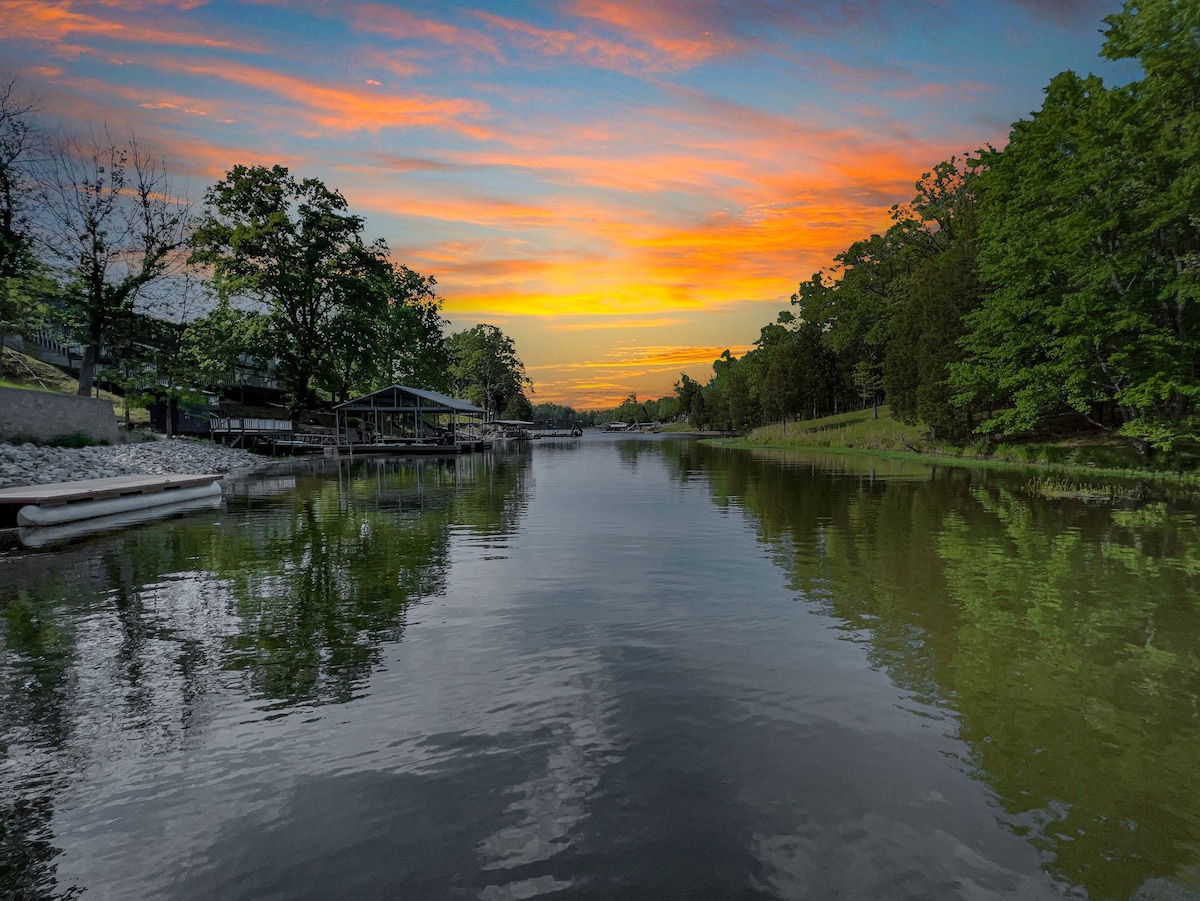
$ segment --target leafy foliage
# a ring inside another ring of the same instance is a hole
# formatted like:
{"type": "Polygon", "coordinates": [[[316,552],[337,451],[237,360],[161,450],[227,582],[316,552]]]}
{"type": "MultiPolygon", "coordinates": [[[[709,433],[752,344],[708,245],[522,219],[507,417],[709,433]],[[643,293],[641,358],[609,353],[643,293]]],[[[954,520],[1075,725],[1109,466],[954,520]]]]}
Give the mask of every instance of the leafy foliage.
{"type": "Polygon", "coordinates": [[[886,398],[899,420],[929,425],[938,438],[965,441],[976,435],[1024,439],[1058,431],[1108,431],[1126,437],[1143,456],[1200,440],[1200,106],[1200,7],[1175,0],[1131,0],[1107,20],[1105,57],[1138,61],[1144,77],[1110,89],[1098,77],[1065,72],[1050,81],[1042,110],[1013,126],[1008,147],[944,161],[922,176],[910,204],[892,207],[890,228],[850,245],[828,268],[800,284],[792,299],[799,325],[783,318],[764,328],[755,350],[738,361],[723,355],[706,387],[686,379],[676,386],[682,404],[705,424],[736,428],[795,415],[820,415],[841,404],[875,404],[886,398]]]}
{"type": "Polygon", "coordinates": [[[524,419],[533,414],[527,399],[521,403],[526,388],[532,389],[532,381],[526,376],[524,365],[517,353],[513,340],[494,325],[480,324],[470,329],[450,335],[445,341],[449,362],[449,380],[451,389],[459,396],[466,396],[474,403],[489,411],[502,413],[514,405],[511,412],[521,412],[528,415],[508,417],[524,419]]]}
{"type": "Polygon", "coordinates": [[[318,386],[337,399],[399,379],[420,381],[419,387],[435,385],[440,362],[442,323],[433,281],[390,262],[384,241],[364,242],[362,218],[349,213],[345,198],[316,179],[295,180],[284,166],[238,166],[205,193],[206,213],[192,239],[191,262],[211,268],[213,284],[221,300],[257,303],[261,316],[241,319],[279,360],[279,372],[289,387],[294,410],[314,406],[318,386]]]}
{"type": "Polygon", "coordinates": [[[1181,439],[1194,439],[1200,426],[1196,299],[1200,296],[1200,224],[1195,217],[1200,191],[1196,160],[1200,158],[1200,104],[1196,99],[1200,65],[1200,11],[1190,4],[1156,0],[1126,4],[1122,13],[1108,17],[1104,55],[1114,59],[1135,58],[1143,65],[1144,78],[1117,88],[1106,88],[1099,78],[1064,72],[1051,82],[1043,108],[1030,120],[1017,123],[1005,152],[993,155],[982,188],[980,270],[990,294],[980,310],[968,318],[968,359],[954,374],[963,398],[985,398],[1006,403],[983,427],[1005,434],[1021,433],[1067,411],[1129,437],[1140,450],[1169,449],[1181,439]]]}
{"type": "Polygon", "coordinates": [[[44,276],[34,253],[32,229],[28,218],[35,188],[33,165],[40,138],[32,121],[33,103],[21,96],[15,81],[0,88],[0,369],[3,369],[2,352],[5,335],[35,329],[45,311],[40,298],[51,285],[44,276]]]}

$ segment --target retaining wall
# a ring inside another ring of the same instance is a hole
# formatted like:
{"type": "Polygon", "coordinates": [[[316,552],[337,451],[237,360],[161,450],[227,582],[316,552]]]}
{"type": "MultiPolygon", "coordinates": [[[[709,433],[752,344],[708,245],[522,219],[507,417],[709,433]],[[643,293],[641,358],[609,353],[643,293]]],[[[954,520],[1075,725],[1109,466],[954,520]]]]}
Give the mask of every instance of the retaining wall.
{"type": "Polygon", "coordinates": [[[108,400],[32,390],[0,387],[0,441],[23,439],[45,442],[81,433],[96,441],[105,441],[115,444],[121,441],[118,425],[112,402],[108,400]]]}

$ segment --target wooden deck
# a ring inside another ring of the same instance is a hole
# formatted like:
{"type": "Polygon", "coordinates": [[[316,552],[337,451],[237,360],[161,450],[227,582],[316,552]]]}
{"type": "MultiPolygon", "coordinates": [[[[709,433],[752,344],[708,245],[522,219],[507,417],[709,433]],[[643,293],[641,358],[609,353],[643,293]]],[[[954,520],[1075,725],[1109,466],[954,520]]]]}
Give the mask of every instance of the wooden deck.
{"type": "Polygon", "coordinates": [[[217,473],[188,475],[131,475],[24,486],[0,489],[0,506],[20,506],[27,505],[50,506],[144,494],[208,484],[222,479],[224,475],[217,473]]]}

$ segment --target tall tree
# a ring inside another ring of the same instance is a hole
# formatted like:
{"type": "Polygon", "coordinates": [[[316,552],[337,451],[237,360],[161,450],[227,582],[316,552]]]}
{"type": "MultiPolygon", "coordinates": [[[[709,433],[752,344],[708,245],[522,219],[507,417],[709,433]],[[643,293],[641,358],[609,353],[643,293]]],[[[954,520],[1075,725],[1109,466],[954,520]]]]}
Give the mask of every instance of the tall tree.
{"type": "Polygon", "coordinates": [[[686,416],[692,424],[696,424],[694,417],[694,409],[697,399],[702,395],[703,387],[698,381],[690,378],[686,373],[681,373],[680,380],[674,384],[680,414],[686,416]]]}
{"type": "Polygon", "coordinates": [[[1010,434],[1046,424],[1060,414],[1071,413],[1126,436],[1139,450],[1168,449],[1180,440],[1200,437],[1200,340],[1197,301],[1200,297],[1200,184],[1196,167],[1200,145],[1200,6],[1175,0],[1127,1],[1121,13],[1108,17],[1104,56],[1138,60],[1143,78],[1109,90],[1097,77],[1064,72],[1051,81],[1043,108],[1029,120],[1015,123],[1008,148],[995,156],[982,184],[980,273],[991,294],[980,310],[970,317],[969,360],[954,370],[962,396],[1005,403],[983,427],[1010,434]]]}
{"type": "Polygon", "coordinates": [[[832,272],[815,274],[810,281],[802,283],[792,299],[802,320],[819,328],[831,348],[838,354],[842,369],[860,392],[862,399],[876,407],[886,382],[885,375],[895,319],[907,304],[920,268],[938,259],[955,242],[961,230],[963,214],[974,203],[974,184],[980,161],[952,157],[927,172],[916,183],[916,192],[910,203],[892,206],[888,231],[857,242],[836,257],[832,272]]]}
{"type": "Polygon", "coordinates": [[[977,226],[978,218],[974,202],[964,202],[957,211],[954,237],[940,255],[921,264],[915,271],[906,298],[894,321],[884,366],[884,385],[893,416],[910,423],[923,422],[938,436],[949,439],[967,438],[977,421],[975,408],[955,402],[955,391],[950,383],[950,367],[966,356],[959,342],[967,330],[965,316],[980,306],[984,293],[978,277],[977,226]]]}
{"type": "Polygon", "coordinates": [[[385,263],[369,279],[370,289],[378,295],[369,303],[344,305],[335,312],[329,325],[330,351],[326,365],[319,373],[317,384],[338,399],[398,383],[423,388],[441,390],[446,387],[448,361],[443,338],[444,321],[440,315],[441,301],[435,292],[436,280],[421,275],[401,265],[385,263]]]}
{"type": "Polygon", "coordinates": [[[106,132],[86,140],[67,139],[60,142],[40,180],[41,244],[64,282],[64,295],[69,303],[84,350],[77,393],[89,395],[102,348],[116,324],[127,320],[137,301],[153,283],[182,268],[182,249],[186,244],[189,225],[189,203],[176,192],[162,163],[133,138],[117,143],[106,132]]]}
{"type": "Polygon", "coordinates": [[[29,213],[35,186],[33,171],[36,153],[43,142],[33,122],[34,103],[22,95],[15,81],[0,87],[0,369],[3,369],[3,349],[6,335],[35,325],[40,317],[39,295],[42,291],[37,284],[39,268],[34,252],[29,213]]]}
{"type": "Polygon", "coordinates": [[[321,377],[333,383],[337,355],[356,360],[350,367],[352,374],[368,354],[375,323],[386,318],[389,291],[382,287],[392,274],[384,242],[364,243],[362,218],[349,213],[345,198],[316,179],[296,180],[284,166],[238,166],[205,193],[205,213],[192,238],[190,262],[211,268],[213,285],[221,299],[257,301],[266,312],[266,336],[270,353],[279,358],[279,373],[289,388],[293,414],[315,405],[314,385],[321,377]],[[356,328],[346,329],[348,318],[353,320],[356,328]]]}
{"type": "Polygon", "coordinates": [[[181,354],[187,367],[194,373],[200,383],[210,385],[225,385],[243,357],[261,358],[268,343],[266,337],[268,329],[265,315],[260,312],[237,309],[226,299],[218,299],[216,306],[207,313],[188,322],[183,334],[181,354]]]}
{"type": "Polygon", "coordinates": [[[466,396],[489,412],[502,411],[510,400],[532,388],[532,382],[526,375],[524,365],[517,353],[513,340],[494,325],[481,324],[467,330],[453,334],[446,339],[446,348],[450,362],[450,388],[457,394],[466,396]]]}

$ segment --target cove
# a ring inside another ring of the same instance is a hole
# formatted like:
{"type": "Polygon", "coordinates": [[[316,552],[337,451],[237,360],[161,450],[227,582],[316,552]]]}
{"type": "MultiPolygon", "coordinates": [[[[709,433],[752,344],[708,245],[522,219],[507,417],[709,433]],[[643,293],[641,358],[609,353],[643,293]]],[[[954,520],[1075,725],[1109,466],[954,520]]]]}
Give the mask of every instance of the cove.
{"type": "Polygon", "coordinates": [[[1193,508],[1170,504],[1098,504],[1033,496],[1016,475],[886,460],[757,453],[671,438],[593,435],[456,459],[316,461],[240,482],[222,508],[38,552],[0,550],[0,896],[18,898],[512,898],[1095,899],[1196,898],[1200,875],[1200,533],[1193,508]]]}

